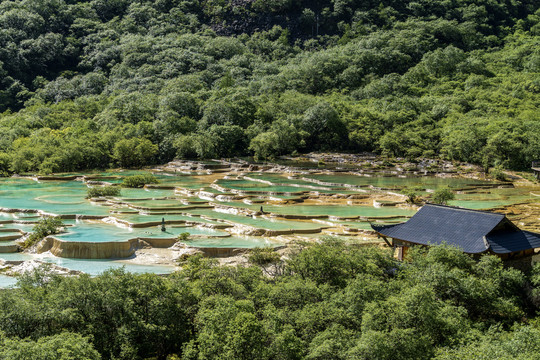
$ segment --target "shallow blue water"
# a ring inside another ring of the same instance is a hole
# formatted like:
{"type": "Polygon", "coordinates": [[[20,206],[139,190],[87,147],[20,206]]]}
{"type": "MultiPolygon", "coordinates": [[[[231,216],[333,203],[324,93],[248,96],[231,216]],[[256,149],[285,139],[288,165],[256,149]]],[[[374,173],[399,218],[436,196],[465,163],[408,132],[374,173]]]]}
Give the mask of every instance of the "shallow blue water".
{"type": "Polygon", "coordinates": [[[232,237],[220,238],[209,238],[188,240],[182,242],[188,245],[198,247],[206,247],[229,248],[248,248],[267,247],[271,247],[278,246],[280,243],[270,238],[259,237],[249,236],[230,236],[232,237]]]}
{"type": "Polygon", "coordinates": [[[175,270],[174,267],[158,265],[140,265],[125,263],[120,261],[110,260],[77,259],[73,259],[54,257],[47,258],[43,258],[43,261],[49,262],[69,269],[81,271],[93,275],[98,275],[109,269],[115,269],[125,267],[126,271],[134,273],[146,273],[167,274],[171,273],[175,270]]]}
{"type": "Polygon", "coordinates": [[[7,288],[12,287],[16,284],[17,280],[17,278],[4,275],[1,275],[0,273],[0,288],[7,288]]]}
{"type": "MultiPolygon", "coordinates": [[[[0,259],[14,261],[26,261],[34,259],[49,263],[53,263],[66,268],[81,271],[93,275],[97,275],[108,269],[125,267],[126,271],[137,273],[146,273],[167,274],[174,271],[174,267],[159,265],[140,265],[127,263],[117,260],[105,260],[77,259],[61,258],[49,255],[34,255],[19,253],[0,253],[0,259]]],[[[15,283],[14,277],[10,277],[0,274],[0,288],[4,283],[7,284],[15,283]]]]}

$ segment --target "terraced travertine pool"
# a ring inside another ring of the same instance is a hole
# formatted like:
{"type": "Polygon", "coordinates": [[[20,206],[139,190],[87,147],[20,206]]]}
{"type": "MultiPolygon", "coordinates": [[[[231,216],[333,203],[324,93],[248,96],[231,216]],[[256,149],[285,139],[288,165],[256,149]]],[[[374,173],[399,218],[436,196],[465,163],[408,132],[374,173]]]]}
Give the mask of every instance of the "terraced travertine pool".
{"type": "MultiPolygon", "coordinates": [[[[40,255],[20,253],[2,253],[0,258],[6,261],[17,262],[35,260],[58,265],[69,269],[84,272],[93,275],[98,275],[109,269],[123,268],[127,271],[135,273],[146,273],[169,274],[175,270],[175,266],[153,265],[140,265],[127,263],[121,260],[82,259],[73,259],[57,257],[47,254],[40,255]]],[[[0,274],[0,288],[14,286],[17,280],[16,277],[0,274]]]]}
{"type": "Polygon", "coordinates": [[[432,176],[389,176],[387,173],[382,176],[377,176],[358,174],[359,175],[349,174],[311,174],[300,177],[303,179],[318,182],[338,184],[344,184],[360,186],[380,188],[394,189],[398,190],[407,187],[418,187],[431,189],[435,189],[444,186],[448,186],[452,188],[461,188],[485,185],[492,183],[479,180],[464,178],[448,178],[432,176]]]}
{"type": "MultiPolygon", "coordinates": [[[[161,231],[160,226],[156,226],[145,228],[133,228],[125,226],[112,226],[106,223],[94,221],[79,221],[71,224],[74,225],[66,228],[66,232],[56,235],[59,239],[66,241],[91,242],[124,241],[134,238],[172,238],[176,237],[182,233],[187,233],[191,235],[202,235],[214,237],[222,237],[230,235],[227,232],[214,229],[198,227],[167,227],[165,231],[161,231]]],[[[71,222],[63,222],[68,224],[71,222]]]]}
{"type": "MultiPolygon", "coordinates": [[[[351,238],[368,236],[369,221],[388,222],[404,221],[415,213],[415,208],[408,206],[397,193],[405,188],[417,187],[421,194],[426,195],[440,187],[447,186],[456,191],[456,199],[449,204],[476,209],[488,209],[516,204],[538,202],[539,198],[531,193],[540,193],[539,187],[513,187],[500,183],[456,177],[410,176],[379,174],[342,173],[333,173],[320,169],[280,172],[245,171],[241,168],[231,168],[225,171],[221,168],[219,172],[183,169],[177,172],[157,173],[159,184],[139,189],[121,188],[121,196],[105,199],[85,199],[88,187],[95,186],[100,181],[112,184],[119,184],[125,176],[143,173],[143,171],[111,171],[89,174],[62,174],[58,177],[38,178],[33,177],[0,178],[0,232],[0,252],[11,247],[17,241],[9,237],[18,231],[29,232],[42,215],[59,215],[64,219],[65,231],[55,236],[62,244],[71,243],[84,248],[85,244],[124,243],[132,239],[174,239],[184,232],[190,235],[183,241],[186,246],[202,248],[246,248],[283,245],[283,236],[297,236],[319,238],[325,234],[340,234],[351,238]],[[163,220],[165,224],[165,232],[160,228],[163,220]],[[376,202],[387,206],[375,207],[376,202]]],[[[167,273],[174,268],[161,265],[126,263],[118,259],[85,260],[58,257],[49,252],[39,255],[20,253],[0,253],[0,260],[21,261],[35,258],[69,268],[95,274],[112,267],[126,266],[129,271],[167,273]]],[[[13,281],[4,277],[0,278],[0,287],[13,281]]]]}
{"type": "Polygon", "coordinates": [[[201,247],[212,247],[235,248],[249,248],[264,247],[275,246],[276,242],[268,238],[252,236],[232,236],[225,238],[201,238],[189,240],[185,241],[185,243],[192,246],[201,247]]]}
{"type": "Polygon", "coordinates": [[[134,273],[148,273],[167,274],[171,273],[176,269],[172,266],[154,265],[146,265],[130,264],[117,260],[109,260],[83,259],[72,259],[49,256],[39,258],[44,261],[70,269],[83,272],[92,275],[97,275],[109,269],[125,268],[125,270],[134,273]]]}

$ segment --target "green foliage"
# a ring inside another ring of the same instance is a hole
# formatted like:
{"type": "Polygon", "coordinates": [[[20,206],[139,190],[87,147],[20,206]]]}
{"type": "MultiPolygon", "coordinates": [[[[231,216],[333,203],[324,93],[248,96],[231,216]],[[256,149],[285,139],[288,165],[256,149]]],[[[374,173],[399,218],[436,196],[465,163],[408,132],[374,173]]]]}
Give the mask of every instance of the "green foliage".
{"type": "Polygon", "coordinates": [[[226,157],[253,155],[263,160],[301,151],[367,151],[408,158],[436,157],[476,163],[488,168],[499,164],[505,168],[526,170],[532,160],[540,159],[540,124],[537,110],[540,62],[537,50],[539,19],[535,1],[473,3],[469,1],[434,3],[386,0],[376,5],[355,1],[258,0],[245,2],[209,1],[101,1],[13,1],[1,3],[0,15],[0,131],[0,177],[14,173],[48,173],[120,166],[137,168],[174,159],[226,157]]]}
{"type": "Polygon", "coordinates": [[[540,330],[536,324],[527,326],[518,326],[513,332],[504,332],[492,331],[476,340],[460,347],[451,349],[448,348],[440,349],[434,359],[441,360],[447,360],[454,359],[458,360],[473,359],[494,359],[498,360],[509,359],[537,359],[540,350],[538,345],[540,338],[540,330]]]}
{"type": "Polygon", "coordinates": [[[0,176],[8,176],[11,165],[11,163],[10,165],[11,159],[9,155],[5,153],[0,152],[0,176]]]}
{"type": "Polygon", "coordinates": [[[447,203],[455,198],[455,194],[454,193],[451,189],[447,188],[441,188],[437,190],[436,190],[431,197],[433,203],[446,205],[447,203]]]}
{"type": "Polygon", "coordinates": [[[96,350],[101,358],[132,359],[145,358],[222,359],[445,359],[491,358],[531,359],[538,353],[539,334],[538,319],[533,319],[540,303],[537,299],[539,265],[535,267],[530,277],[518,270],[504,266],[498,257],[487,255],[475,259],[455,248],[444,246],[412,249],[408,262],[397,262],[388,251],[379,248],[348,245],[337,239],[326,239],[319,243],[299,244],[284,263],[282,271],[269,276],[263,269],[281,260],[271,250],[255,249],[250,256],[251,266],[219,266],[216,260],[195,256],[189,257],[181,270],[167,277],[150,274],[130,274],[121,269],[107,271],[99,276],[61,277],[41,268],[20,277],[19,288],[0,291],[0,358],[50,358],[56,353],[57,358],[96,358],[96,350]]]}
{"type": "Polygon", "coordinates": [[[522,299],[520,294],[525,284],[525,277],[520,271],[510,268],[505,268],[501,260],[495,257],[484,256],[479,261],[475,261],[455,248],[444,246],[430,248],[427,253],[417,248],[411,254],[411,266],[403,274],[405,279],[410,276],[411,285],[420,279],[422,284],[426,284],[434,288],[437,296],[455,306],[463,307],[471,318],[480,318],[496,323],[509,325],[523,317],[522,299]],[[484,303],[489,303],[490,307],[484,307],[484,303]],[[504,301],[494,300],[504,298],[504,301]]]}
{"type": "Polygon", "coordinates": [[[301,128],[307,136],[305,140],[306,146],[310,149],[322,150],[335,149],[339,149],[345,139],[346,133],[346,127],[340,119],[337,111],[329,103],[320,103],[308,109],[307,109],[301,122],[301,128]]]}
{"type": "Polygon", "coordinates": [[[177,237],[178,241],[187,241],[189,239],[190,235],[190,233],[188,232],[184,232],[180,234],[177,237]]]}
{"type": "Polygon", "coordinates": [[[403,194],[407,196],[407,202],[411,204],[413,204],[417,203],[420,199],[419,193],[421,193],[424,189],[420,187],[410,187],[403,190],[402,191],[403,194]]]}
{"type": "Polygon", "coordinates": [[[490,176],[495,179],[501,181],[507,181],[507,177],[502,167],[503,166],[497,165],[489,171],[490,176]]]}
{"type": "Polygon", "coordinates": [[[120,167],[141,167],[152,163],[158,151],[158,146],[147,139],[131,138],[133,139],[124,139],[115,144],[113,151],[113,158],[120,167]]]}
{"type": "Polygon", "coordinates": [[[33,227],[32,231],[23,244],[23,248],[27,248],[33,245],[40,240],[50,235],[57,234],[64,225],[62,221],[59,217],[47,217],[42,219],[33,227]]]}
{"type": "Polygon", "coordinates": [[[275,263],[280,260],[281,256],[277,253],[271,248],[255,248],[251,250],[251,251],[248,257],[248,261],[252,264],[260,266],[265,266],[269,264],[275,263]]]}
{"type": "Polygon", "coordinates": [[[540,305],[540,263],[535,263],[531,272],[531,282],[534,287],[532,291],[533,300],[535,304],[540,305]]]}
{"type": "Polygon", "coordinates": [[[113,186],[104,186],[100,187],[88,187],[87,192],[86,199],[98,197],[119,196],[121,192],[119,187],[113,186]]]}
{"type": "Polygon", "coordinates": [[[28,339],[21,340],[17,338],[9,339],[0,339],[0,359],[5,360],[64,360],[72,360],[76,359],[85,360],[100,360],[101,356],[94,348],[91,343],[89,338],[81,336],[80,334],[65,332],[57,335],[43,337],[35,341],[28,339]]]}
{"type": "Polygon", "coordinates": [[[284,270],[284,263],[281,259],[281,255],[272,248],[255,248],[250,251],[248,256],[248,260],[250,264],[255,265],[261,268],[265,274],[271,277],[282,275],[284,270]]]}
{"type": "MultiPolygon", "coordinates": [[[[263,160],[301,151],[366,151],[409,159],[436,157],[479,164],[486,168],[525,170],[540,157],[539,54],[540,15],[536,1],[425,2],[384,0],[375,4],[353,0],[159,1],[55,1],[0,1],[0,177],[17,173],[48,173],[118,166],[136,168],[180,158],[209,158],[253,155],[263,160]]],[[[26,351],[32,359],[58,350],[67,357],[94,358],[93,348],[106,359],[163,358],[292,359],[535,358],[537,351],[538,323],[512,326],[538,311],[538,268],[530,278],[487,255],[476,261],[456,250],[442,246],[411,253],[411,262],[398,264],[384,249],[348,246],[331,238],[318,243],[301,245],[285,260],[269,250],[254,250],[248,267],[222,267],[200,256],[189,257],[180,272],[167,278],[113,271],[97,277],[59,278],[43,272],[22,279],[20,288],[0,292],[0,330],[4,332],[0,354],[11,359],[26,351]]],[[[58,229],[61,224],[41,224],[29,238],[27,246],[58,229]]],[[[124,185],[140,187],[156,181],[150,174],[125,178],[124,185]]],[[[434,202],[446,203],[454,195],[447,189],[432,196],[434,202]]],[[[410,188],[406,194],[414,201],[419,191],[410,188]]]]}
{"type": "Polygon", "coordinates": [[[151,174],[145,173],[146,174],[133,175],[125,177],[122,182],[122,186],[132,188],[141,188],[145,186],[147,184],[156,184],[159,182],[155,176],[151,174]]]}
{"type": "Polygon", "coordinates": [[[299,133],[294,125],[284,120],[275,120],[268,131],[259,133],[251,140],[249,149],[253,151],[255,159],[273,159],[280,155],[291,153],[299,146],[299,133]]]}
{"type": "Polygon", "coordinates": [[[327,284],[335,286],[344,286],[348,280],[353,278],[359,274],[368,274],[381,276],[386,266],[390,266],[390,261],[379,252],[371,248],[364,248],[356,249],[345,247],[341,241],[334,238],[327,237],[321,239],[322,243],[314,246],[309,246],[288,262],[288,265],[293,272],[304,279],[308,278],[319,284],[327,284]],[[376,263],[376,267],[369,266],[368,263],[376,263]]]}
{"type": "Polygon", "coordinates": [[[430,359],[433,354],[433,350],[430,346],[429,340],[413,329],[393,329],[390,331],[368,331],[362,334],[362,335],[348,352],[349,359],[371,359],[373,358],[382,359],[410,360],[408,359],[430,359]]]}

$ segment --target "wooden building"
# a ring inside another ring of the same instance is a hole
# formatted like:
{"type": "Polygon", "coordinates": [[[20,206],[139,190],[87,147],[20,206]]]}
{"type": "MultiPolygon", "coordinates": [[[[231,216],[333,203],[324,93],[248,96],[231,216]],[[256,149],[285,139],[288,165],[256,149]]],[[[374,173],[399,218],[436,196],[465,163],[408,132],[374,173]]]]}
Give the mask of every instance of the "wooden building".
{"type": "Polygon", "coordinates": [[[520,229],[502,214],[488,212],[434,204],[426,204],[411,218],[407,222],[389,225],[383,225],[371,224],[372,228],[391,246],[398,249],[398,257],[401,261],[411,245],[435,245],[444,243],[455,246],[470,254],[478,254],[487,253],[496,254],[504,260],[511,259],[534,254],[536,248],[540,248],[540,234],[527,231],[520,229]]]}
{"type": "Polygon", "coordinates": [[[540,180],[540,161],[534,161],[536,162],[532,162],[532,166],[531,167],[534,174],[537,179],[540,180]]]}

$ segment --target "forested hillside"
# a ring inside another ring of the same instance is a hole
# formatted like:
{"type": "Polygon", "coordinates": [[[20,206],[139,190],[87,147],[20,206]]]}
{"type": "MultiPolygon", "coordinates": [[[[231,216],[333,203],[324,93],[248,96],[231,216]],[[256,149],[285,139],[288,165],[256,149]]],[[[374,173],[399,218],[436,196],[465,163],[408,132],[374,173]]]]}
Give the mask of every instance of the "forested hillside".
{"type": "Polygon", "coordinates": [[[356,0],[184,0],[133,1],[123,0],[20,0],[0,2],[0,173],[72,171],[112,166],[133,167],[168,161],[177,156],[203,158],[253,155],[262,159],[289,153],[322,150],[355,152],[370,151],[399,157],[439,157],[518,169],[527,167],[532,159],[540,159],[540,14],[538,1],[468,0],[443,1],[407,0],[360,1],[356,0]]]}

